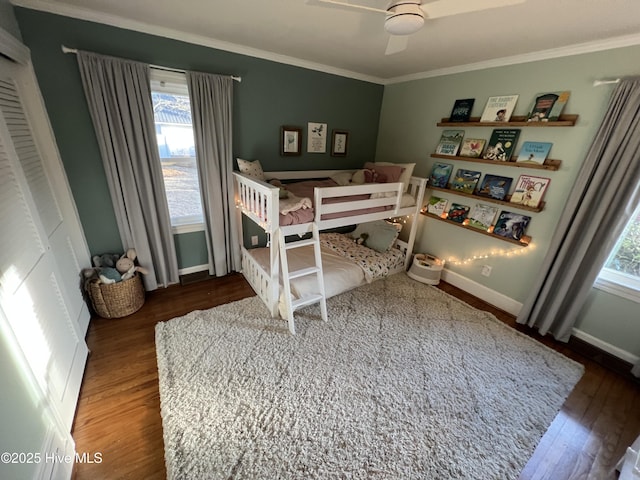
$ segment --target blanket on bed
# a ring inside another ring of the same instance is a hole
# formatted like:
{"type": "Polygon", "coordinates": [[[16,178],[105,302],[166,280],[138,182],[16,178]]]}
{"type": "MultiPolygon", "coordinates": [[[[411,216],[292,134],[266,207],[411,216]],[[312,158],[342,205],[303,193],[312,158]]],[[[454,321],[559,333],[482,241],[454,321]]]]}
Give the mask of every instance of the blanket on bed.
{"type": "Polygon", "coordinates": [[[369,283],[379,278],[388,276],[391,271],[404,265],[405,256],[400,250],[393,248],[387,252],[381,253],[367,247],[358,244],[347,235],[336,233],[325,233],[320,235],[320,242],[322,246],[351,261],[360,267],[363,271],[367,282],[369,283]]]}
{"type": "Polygon", "coordinates": [[[290,192],[289,191],[288,197],[280,199],[279,203],[280,215],[286,215],[294,211],[302,209],[308,209],[312,208],[312,202],[310,198],[306,197],[299,197],[290,192]]]}

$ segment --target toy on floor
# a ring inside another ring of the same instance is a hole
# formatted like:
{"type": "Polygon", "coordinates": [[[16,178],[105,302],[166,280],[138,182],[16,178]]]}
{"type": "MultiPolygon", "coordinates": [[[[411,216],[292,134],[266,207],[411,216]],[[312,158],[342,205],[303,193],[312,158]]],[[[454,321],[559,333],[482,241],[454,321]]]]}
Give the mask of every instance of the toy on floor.
{"type": "Polygon", "coordinates": [[[132,278],[137,271],[143,274],[148,274],[149,270],[136,264],[135,262],[137,255],[134,248],[130,248],[123,255],[111,253],[93,256],[92,259],[94,266],[93,268],[87,268],[82,270],[82,277],[84,278],[85,288],[88,282],[93,282],[97,281],[99,283],[110,284],[126,280],[132,278]]]}

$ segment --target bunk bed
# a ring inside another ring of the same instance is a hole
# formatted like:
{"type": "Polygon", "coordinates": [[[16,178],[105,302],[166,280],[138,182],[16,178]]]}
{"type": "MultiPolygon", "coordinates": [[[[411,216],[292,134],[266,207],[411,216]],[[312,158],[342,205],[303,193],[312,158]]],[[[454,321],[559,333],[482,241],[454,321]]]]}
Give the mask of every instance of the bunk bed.
{"type": "Polygon", "coordinates": [[[397,182],[353,184],[344,182],[359,170],[323,170],[316,171],[263,172],[262,178],[234,171],[236,194],[236,206],[244,215],[262,228],[267,235],[268,241],[267,247],[247,249],[243,242],[242,221],[238,221],[242,255],[242,269],[244,276],[275,318],[279,316],[289,320],[289,330],[295,334],[293,311],[300,306],[320,302],[323,316],[326,321],[326,298],[387,275],[406,270],[410,261],[416,236],[418,214],[422,205],[427,179],[407,175],[397,182]],[[341,234],[319,232],[351,225],[374,225],[376,221],[413,217],[408,232],[401,233],[404,240],[396,239],[390,252],[376,252],[341,234]],[[313,273],[312,268],[305,268],[305,262],[315,258],[317,285],[306,274],[313,273]],[[290,242],[284,239],[292,236],[306,240],[290,242]],[[283,188],[287,190],[288,198],[280,199],[283,188]],[[307,295],[310,301],[292,300],[307,295]],[[300,274],[289,273],[289,267],[300,274]]]}

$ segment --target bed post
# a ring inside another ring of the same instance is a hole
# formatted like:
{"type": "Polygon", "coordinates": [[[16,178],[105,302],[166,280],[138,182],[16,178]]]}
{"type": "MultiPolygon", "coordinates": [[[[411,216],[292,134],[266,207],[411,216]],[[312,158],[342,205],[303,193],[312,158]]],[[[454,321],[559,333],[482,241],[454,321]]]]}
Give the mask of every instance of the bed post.
{"type": "Polygon", "coordinates": [[[415,196],[416,202],[415,211],[413,215],[411,228],[407,244],[407,251],[405,257],[405,270],[407,269],[411,260],[417,232],[419,217],[422,206],[427,183],[427,179],[424,178],[412,177],[410,188],[413,188],[417,190],[415,196]]]}

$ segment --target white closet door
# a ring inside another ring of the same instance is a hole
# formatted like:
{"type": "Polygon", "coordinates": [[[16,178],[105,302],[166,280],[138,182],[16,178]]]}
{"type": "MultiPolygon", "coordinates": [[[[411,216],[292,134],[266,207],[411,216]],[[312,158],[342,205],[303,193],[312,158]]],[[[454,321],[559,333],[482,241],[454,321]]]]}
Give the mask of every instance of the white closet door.
{"type": "Polygon", "coordinates": [[[70,229],[67,225],[44,164],[42,150],[33,131],[33,116],[25,106],[26,96],[34,93],[22,91],[29,82],[23,80],[26,68],[0,58],[0,223],[3,227],[0,231],[0,302],[16,339],[42,389],[47,395],[64,426],[70,432],[87,355],[87,348],[79,321],[80,316],[88,315],[80,290],[80,267],[70,229]]]}

